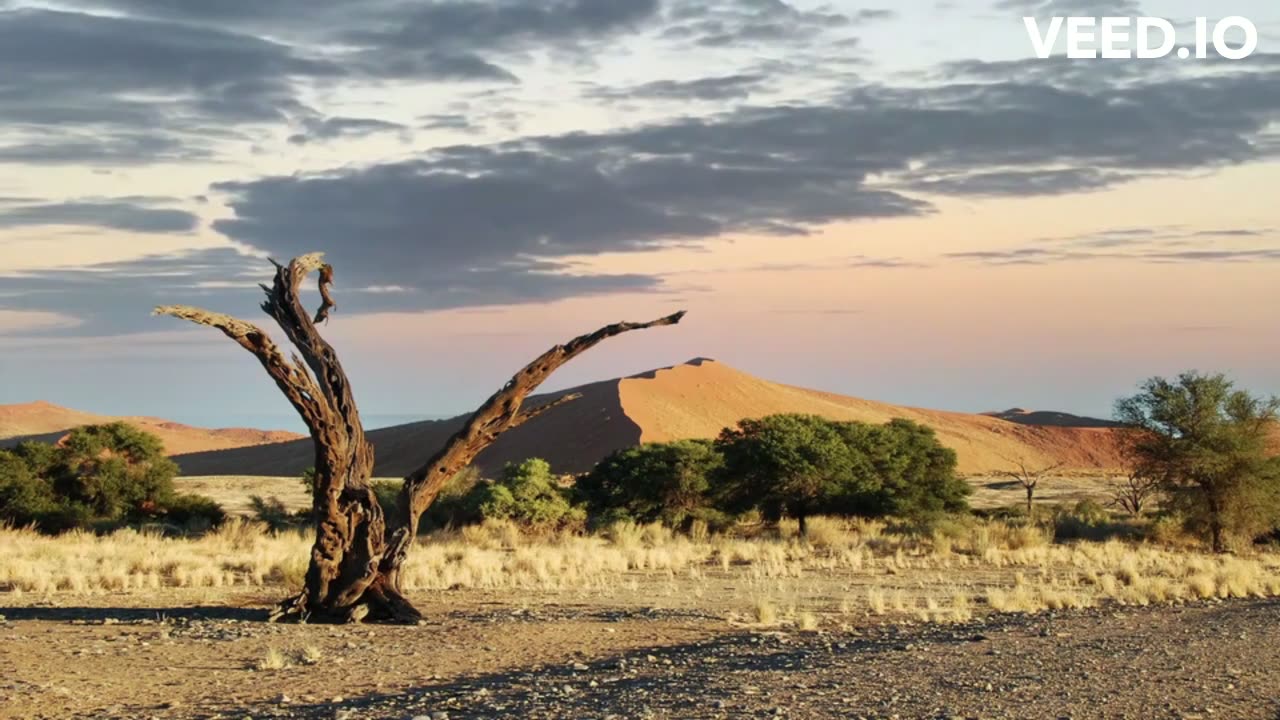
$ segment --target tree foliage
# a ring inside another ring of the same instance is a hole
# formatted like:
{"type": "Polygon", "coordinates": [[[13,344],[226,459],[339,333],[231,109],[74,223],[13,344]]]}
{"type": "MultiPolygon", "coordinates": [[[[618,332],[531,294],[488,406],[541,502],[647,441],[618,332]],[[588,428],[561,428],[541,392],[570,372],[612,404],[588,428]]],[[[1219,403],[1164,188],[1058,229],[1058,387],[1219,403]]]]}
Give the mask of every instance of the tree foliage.
{"type": "Polygon", "coordinates": [[[495,481],[476,484],[470,494],[469,504],[478,508],[481,519],[505,519],[535,529],[553,529],[581,525],[585,519],[585,511],[571,502],[571,490],[560,485],[546,460],[532,458],[519,463],[508,463],[495,481]]]}
{"type": "Polygon", "coordinates": [[[724,457],[724,485],[722,500],[727,509],[738,512],[754,508],[762,511],[767,519],[775,520],[787,515],[797,519],[803,532],[807,517],[835,510],[843,500],[860,493],[869,481],[864,467],[856,467],[844,437],[835,424],[819,416],[786,414],[740,421],[735,428],[724,428],[715,444],[724,457]]]}
{"type": "Polygon", "coordinates": [[[930,428],[899,418],[881,426],[852,422],[835,422],[813,415],[777,415],[755,420],[742,420],[737,427],[724,430],[715,444],[724,456],[722,500],[727,510],[760,509],[770,520],[786,515],[796,518],[804,529],[806,517],[817,514],[920,516],[967,509],[968,485],[955,474],[956,453],[940,444],[930,428]]]}
{"type": "Polygon", "coordinates": [[[968,510],[967,498],[973,488],[956,474],[957,458],[955,451],[942,445],[931,428],[905,419],[895,419],[884,425],[873,426],[857,423],[843,423],[847,446],[857,456],[870,457],[877,485],[867,506],[854,509],[865,515],[892,515],[904,517],[920,517],[968,510]]]}
{"type": "Polygon", "coordinates": [[[723,457],[712,442],[707,440],[684,440],[666,443],[649,443],[616,451],[605,458],[588,474],[578,479],[575,487],[591,514],[602,523],[618,520],[630,520],[641,523],[660,522],[679,529],[698,519],[714,524],[723,523],[723,514],[713,507],[712,479],[724,467],[723,457]]]}
{"type": "Polygon", "coordinates": [[[0,519],[17,524],[34,524],[50,533],[80,527],[108,527],[125,523],[158,520],[184,525],[219,523],[224,517],[221,510],[209,500],[176,494],[173,482],[178,467],[164,455],[163,444],[157,437],[123,422],[78,427],[56,445],[24,442],[11,451],[0,451],[0,519]]]}
{"type": "Polygon", "coordinates": [[[1118,401],[1115,415],[1128,427],[1127,440],[1134,473],[1159,479],[1171,505],[1185,517],[1190,527],[1207,535],[1215,551],[1224,551],[1230,538],[1250,539],[1280,526],[1280,463],[1268,456],[1268,440],[1280,407],[1280,400],[1259,398],[1236,388],[1225,376],[1186,372],[1174,379],[1152,378],[1143,384],[1138,394],[1118,401]]]}

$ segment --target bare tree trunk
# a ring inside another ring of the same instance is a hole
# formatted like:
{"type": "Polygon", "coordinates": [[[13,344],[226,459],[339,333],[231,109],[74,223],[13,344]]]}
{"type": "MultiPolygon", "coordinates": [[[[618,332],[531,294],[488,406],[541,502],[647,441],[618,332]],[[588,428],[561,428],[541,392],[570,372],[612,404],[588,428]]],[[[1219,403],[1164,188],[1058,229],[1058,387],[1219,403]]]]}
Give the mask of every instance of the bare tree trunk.
{"type": "Polygon", "coordinates": [[[1026,494],[1026,508],[1027,516],[1030,517],[1033,510],[1033,501],[1035,486],[1033,485],[1024,485],[1026,494]]]}
{"type": "Polygon", "coordinates": [[[1226,548],[1224,533],[1223,510],[1222,503],[1214,490],[1207,490],[1206,496],[1209,513],[1209,521],[1212,549],[1213,553],[1226,553],[1226,548]]]}
{"type": "Polygon", "coordinates": [[[471,416],[464,426],[429,461],[405,479],[395,517],[386,519],[369,482],[374,468],[374,450],[366,438],[349,382],[333,348],[320,336],[315,323],[327,320],[335,305],[329,292],[334,270],[316,253],[296,258],[286,266],[277,265],[273,286],[262,286],[267,296],[261,307],[277,321],[301,356],[288,360],[265,332],[252,324],[224,315],[186,306],[164,306],[155,311],[217,328],[255,356],[308,425],[315,448],[316,481],[312,498],[316,530],[304,591],[281,604],[272,618],[321,622],[357,622],[364,619],[415,624],[422,616],[403,595],[400,574],[420,518],[448,479],[464,468],[503,432],[577,396],[568,396],[532,409],[522,409],[523,400],[560,366],[603,340],[629,331],[679,323],[683,311],[648,323],[616,323],[552,348],[520,371],[471,416]],[[305,277],[318,270],[322,304],[313,318],[302,308],[298,291],[305,277]]]}

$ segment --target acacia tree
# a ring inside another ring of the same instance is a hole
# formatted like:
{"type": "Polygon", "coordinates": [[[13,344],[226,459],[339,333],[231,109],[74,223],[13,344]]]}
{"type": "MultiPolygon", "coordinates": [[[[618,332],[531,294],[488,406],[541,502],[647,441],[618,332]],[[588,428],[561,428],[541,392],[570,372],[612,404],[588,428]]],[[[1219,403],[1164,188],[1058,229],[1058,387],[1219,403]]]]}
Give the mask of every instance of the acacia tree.
{"type": "Polygon", "coordinates": [[[646,323],[618,322],[549,349],[518,372],[472,414],[459,431],[405,479],[395,508],[385,517],[370,481],[374,466],[374,448],[366,439],[350,384],[333,348],[316,329],[336,306],[330,293],[334,269],[315,252],[276,266],[274,284],[261,286],[267,295],[261,308],[277,322],[297,351],[289,359],[261,328],[240,319],[188,306],[162,306],[154,312],[216,328],[255,356],[307,425],[315,448],[313,501],[316,535],[302,592],[282,602],[271,619],[334,623],[372,621],[413,624],[421,621],[421,614],[404,596],[399,578],[420,518],[448,480],[506,431],[578,396],[568,395],[532,408],[522,408],[523,402],[555,369],[604,340],[629,331],[679,323],[685,313],[681,312],[646,323]],[[318,271],[321,305],[313,317],[304,309],[299,294],[304,279],[318,271]]]}
{"type": "Polygon", "coordinates": [[[1191,524],[1206,530],[1214,552],[1226,551],[1228,535],[1248,539],[1280,526],[1280,459],[1270,457],[1269,441],[1280,410],[1280,399],[1257,397],[1237,388],[1223,375],[1186,372],[1173,379],[1154,377],[1142,384],[1140,393],[1116,402],[1116,417],[1125,424],[1129,452],[1136,472],[1157,479],[1170,501],[1191,524]]]}

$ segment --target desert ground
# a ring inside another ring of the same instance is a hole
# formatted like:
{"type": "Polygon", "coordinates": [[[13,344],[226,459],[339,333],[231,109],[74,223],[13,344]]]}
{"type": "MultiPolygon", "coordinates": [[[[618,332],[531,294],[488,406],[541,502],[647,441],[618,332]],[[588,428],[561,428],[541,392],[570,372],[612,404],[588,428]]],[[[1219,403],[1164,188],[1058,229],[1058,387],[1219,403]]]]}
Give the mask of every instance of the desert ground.
{"type": "Polygon", "coordinates": [[[618,526],[599,536],[526,537],[514,526],[498,523],[425,537],[413,553],[406,584],[429,620],[414,627],[273,625],[264,622],[267,609],[302,581],[309,539],[296,533],[272,535],[240,521],[202,538],[183,540],[127,531],[107,536],[74,533],[52,538],[18,530],[2,531],[0,569],[0,718],[735,718],[740,717],[897,718],[1276,718],[1280,704],[1280,557],[1266,553],[1235,557],[1115,541],[1054,544],[1044,531],[976,521],[935,528],[930,534],[900,534],[881,523],[819,519],[804,540],[790,527],[755,537],[684,536],[656,526],[618,526]]]}

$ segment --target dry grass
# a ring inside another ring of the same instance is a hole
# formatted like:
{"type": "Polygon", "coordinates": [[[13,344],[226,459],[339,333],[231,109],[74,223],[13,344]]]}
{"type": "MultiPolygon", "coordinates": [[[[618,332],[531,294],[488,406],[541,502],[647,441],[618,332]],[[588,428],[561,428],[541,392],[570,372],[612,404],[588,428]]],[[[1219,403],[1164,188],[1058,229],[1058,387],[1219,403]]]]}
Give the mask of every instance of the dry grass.
{"type": "MultiPolygon", "coordinates": [[[[611,602],[734,611],[749,624],[811,629],[879,615],[894,621],[963,622],[979,611],[1019,612],[1088,607],[1105,602],[1142,605],[1202,599],[1280,595],[1280,555],[1265,553],[1247,557],[1214,556],[1193,551],[1117,541],[1052,545],[1047,531],[995,522],[954,522],[938,528],[926,536],[890,533],[883,522],[812,519],[807,539],[799,537],[793,524],[784,524],[777,535],[750,539],[705,534],[678,535],[659,525],[618,524],[597,536],[527,537],[513,524],[495,522],[429,538],[415,549],[402,575],[408,591],[473,591],[606,598],[611,602]]],[[[50,538],[28,530],[0,529],[0,593],[52,598],[64,594],[144,593],[163,588],[297,588],[303,582],[311,539],[298,533],[268,534],[258,525],[237,520],[199,539],[171,539],[127,530],[104,536],[78,532],[50,538]]],[[[299,655],[298,664],[319,662],[299,655]]]]}

